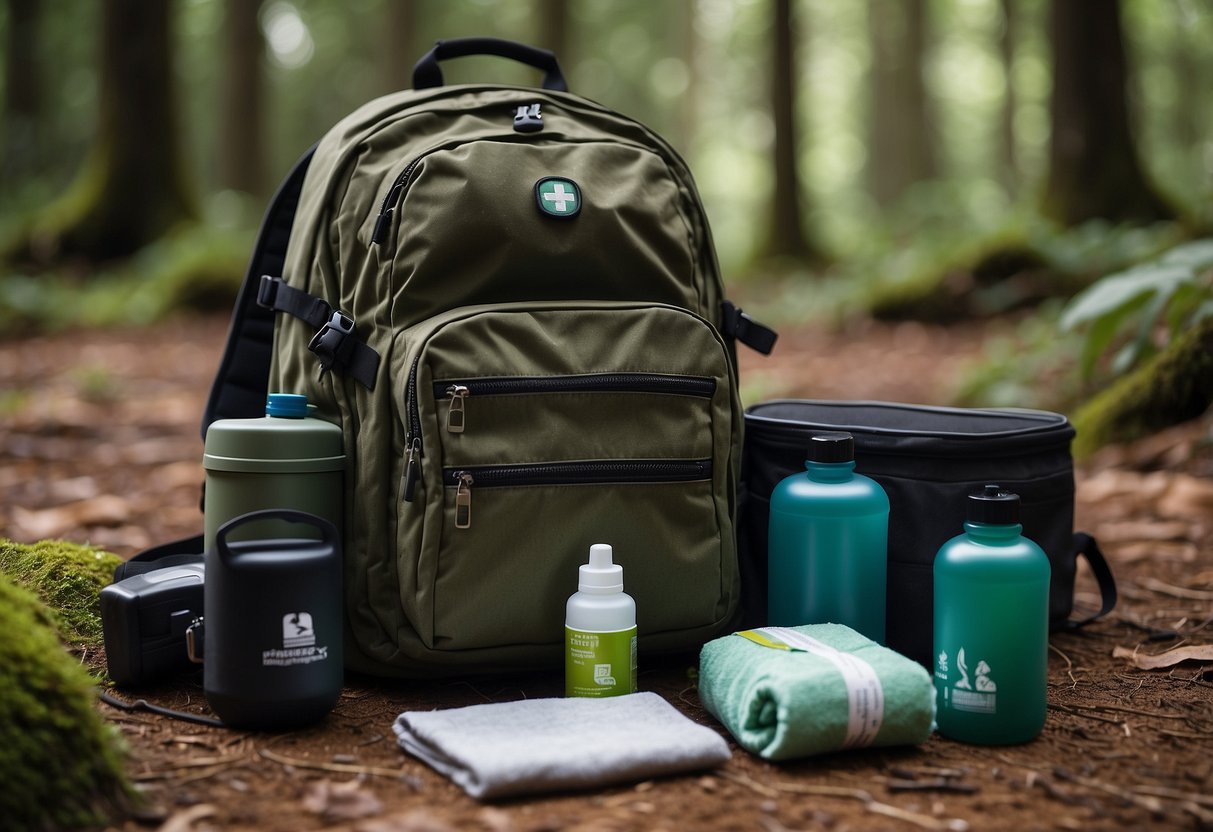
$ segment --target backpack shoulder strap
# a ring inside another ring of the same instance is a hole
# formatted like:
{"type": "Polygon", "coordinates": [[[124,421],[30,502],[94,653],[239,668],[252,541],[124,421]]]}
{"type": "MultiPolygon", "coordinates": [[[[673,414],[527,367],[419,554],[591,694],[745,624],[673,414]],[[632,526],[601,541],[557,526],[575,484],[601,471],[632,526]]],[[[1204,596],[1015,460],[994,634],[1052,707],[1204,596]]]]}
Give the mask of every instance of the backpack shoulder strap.
{"type": "Polygon", "coordinates": [[[222,418],[250,418],[262,415],[264,411],[272,352],[275,312],[258,304],[261,275],[282,275],[290,235],[304,180],[315,150],[314,145],[296,163],[277,190],[265,214],[243,283],[236,302],[224,352],[211,389],[201,424],[201,433],[204,438],[210,423],[222,418]]]}

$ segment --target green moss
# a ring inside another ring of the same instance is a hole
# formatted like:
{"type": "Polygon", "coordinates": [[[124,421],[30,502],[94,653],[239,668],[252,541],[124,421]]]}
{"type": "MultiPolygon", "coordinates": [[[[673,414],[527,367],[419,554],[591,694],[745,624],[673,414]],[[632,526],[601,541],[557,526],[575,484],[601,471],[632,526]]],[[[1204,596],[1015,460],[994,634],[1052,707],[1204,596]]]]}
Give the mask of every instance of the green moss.
{"type": "Polygon", "coordinates": [[[30,546],[0,539],[0,570],[18,586],[35,593],[49,609],[58,630],[67,641],[97,645],[102,639],[99,600],[100,590],[111,582],[114,569],[121,561],[117,556],[89,547],[61,541],[42,541],[30,546]]]}
{"type": "Polygon", "coordinates": [[[1109,387],[1081,408],[1072,420],[1077,433],[1073,448],[1076,457],[1082,460],[1107,443],[1133,440],[1177,423],[1198,417],[1213,404],[1213,316],[1204,319],[1146,364],[1109,387]]]}
{"type": "Polygon", "coordinates": [[[119,735],[94,711],[92,679],[77,661],[63,649],[54,632],[54,618],[33,594],[13,585],[6,577],[0,576],[0,657],[0,808],[5,830],[46,830],[98,826],[127,803],[133,793],[125,779],[119,735]]]}

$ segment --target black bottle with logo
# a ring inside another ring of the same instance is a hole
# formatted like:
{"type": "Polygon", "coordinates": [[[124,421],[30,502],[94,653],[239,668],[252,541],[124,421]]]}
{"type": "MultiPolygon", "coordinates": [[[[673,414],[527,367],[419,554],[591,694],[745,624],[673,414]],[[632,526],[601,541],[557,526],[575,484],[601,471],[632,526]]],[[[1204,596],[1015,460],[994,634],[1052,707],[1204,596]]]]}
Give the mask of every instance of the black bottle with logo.
{"type": "Polygon", "coordinates": [[[218,529],[213,546],[205,552],[206,582],[204,597],[205,640],[204,687],[208,703],[222,721],[234,727],[271,730],[296,727],[320,720],[334,707],[343,687],[342,621],[342,550],[335,526],[320,517],[298,511],[273,509],[248,513],[230,520],[218,529]],[[228,541],[230,533],[245,523],[274,520],[310,526],[308,538],[228,541]],[[310,539],[317,530],[321,539],[310,539]]]}

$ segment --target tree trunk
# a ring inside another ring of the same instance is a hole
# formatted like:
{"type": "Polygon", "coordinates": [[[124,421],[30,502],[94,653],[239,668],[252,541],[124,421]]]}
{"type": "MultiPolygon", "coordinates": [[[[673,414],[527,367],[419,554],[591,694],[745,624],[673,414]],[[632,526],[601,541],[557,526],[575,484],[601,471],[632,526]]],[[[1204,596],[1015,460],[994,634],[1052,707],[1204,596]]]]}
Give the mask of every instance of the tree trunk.
{"type": "Polygon", "coordinates": [[[42,262],[67,255],[94,262],[127,255],[156,239],[177,222],[197,216],[186,183],[172,81],[170,6],[169,0],[104,0],[102,7],[99,119],[96,138],[88,159],[69,192],[38,221],[28,252],[42,262]]]}
{"type": "Polygon", "coordinates": [[[872,63],[869,185],[874,198],[882,205],[893,204],[912,184],[936,176],[932,122],[923,75],[923,66],[927,45],[928,20],[925,0],[870,0],[868,10],[872,63]]]}
{"type": "Polygon", "coordinates": [[[1017,105],[1014,78],[1014,62],[1018,23],[1015,0],[1000,0],[1003,24],[999,39],[999,47],[1005,82],[1005,87],[1000,121],[1001,179],[1009,194],[1014,195],[1018,189],[1018,157],[1015,135],[1015,116],[1017,105]]]}
{"type": "Polygon", "coordinates": [[[412,68],[429,46],[422,48],[418,31],[418,12],[416,0],[387,0],[385,17],[382,33],[383,60],[381,60],[383,93],[392,93],[412,88],[412,68]]]}
{"type": "Polygon", "coordinates": [[[1174,210],[1157,194],[1143,173],[1130,129],[1126,89],[1129,75],[1120,19],[1119,0],[1067,0],[1051,3],[1051,35],[1054,64],[1051,109],[1052,132],[1049,149],[1049,172],[1043,208],[1046,215],[1068,227],[1095,218],[1144,222],[1174,218],[1174,210]]]}
{"type": "Polygon", "coordinates": [[[796,116],[797,80],[798,75],[796,24],[792,0],[774,0],[774,44],[772,74],[772,110],[774,118],[774,142],[773,165],[774,180],[772,214],[764,252],[766,256],[805,259],[814,255],[803,228],[798,158],[798,135],[796,116]]]}
{"type": "Polygon", "coordinates": [[[29,176],[41,168],[42,157],[39,139],[42,93],[37,52],[41,20],[40,0],[7,0],[8,23],[4,59],[4,100],[2,117],[0,121],[0,185],[8,185],[29,176]]]}
{"type": "Polygon", "coordinates": [[[1167,348],[1145,365],[1124,377],[1090,401],[1074,416],[1073,423],[1077,432],[1073,449],[1076,457],[1083,459],[1107,443],[1133,440],[1178,423],[1199,417],[1213,404],[1213,316],[1209,316],[1172,342],[1167,348]]]}
{"type": "Polygon", "coordinates": [[[537,23],[538,41],[536,45],[554,52],[566,76],[572,70],[572,60],[569,23],[569,7],[568,0],[538,0],[535,12],[538,18],[537,23]]]}
{"type": "Polygon", "coordinates": [[[223,29],[225,54],[219,147],[219,164],[218,177],[220,186],[262,196],[266,180],[265,173],[264,84],[263,63],[265,44],[259,22],[260,0],[225,0],[225,12],[223,29]]]}

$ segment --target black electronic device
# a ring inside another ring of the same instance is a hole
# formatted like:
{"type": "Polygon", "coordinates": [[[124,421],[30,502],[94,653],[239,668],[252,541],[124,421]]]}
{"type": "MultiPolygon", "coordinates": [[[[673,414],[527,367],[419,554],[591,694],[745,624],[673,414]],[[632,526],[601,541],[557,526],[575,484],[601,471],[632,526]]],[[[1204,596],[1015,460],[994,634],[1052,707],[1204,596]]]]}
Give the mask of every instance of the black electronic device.
{"type": "Polygon", "coordinates": [[[186,631],[203,613],[204,566],[200,563],[189,563],[156,569],[122,579],[104,588],[99,595],[109,676],[118,686],[135,686],[152,682],[195,667],[188,657],[186,631]]]}

